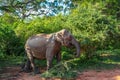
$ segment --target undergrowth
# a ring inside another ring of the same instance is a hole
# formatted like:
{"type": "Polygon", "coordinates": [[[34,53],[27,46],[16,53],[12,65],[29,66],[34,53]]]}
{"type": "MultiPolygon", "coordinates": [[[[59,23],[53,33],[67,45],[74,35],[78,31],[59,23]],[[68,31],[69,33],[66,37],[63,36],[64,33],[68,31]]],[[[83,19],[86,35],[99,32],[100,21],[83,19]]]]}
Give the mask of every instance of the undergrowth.
{"type": "MultiPolygon", "coordinates": [[[[86,58],[84,54],[81,54],[81,57],[77,58],[74,58],[73,54],[70,54],[72,53],[68,51],[68,52],[63,51],[62,54],[62,59],[60,63],[57,63],[55,58],[53,61],[53,65],[52,68],[48,71],[46,71],[40,74],[41,77],[49,78],[56,77],[68,79],[74,78],[79,74],[77,73],[82,73],[83,71],[90,70],[95,70],[97,71],[106,70],[118,68],[120,67],[120,49],[116,49],[112,50],[102,50],[96,51],[96,54],[98,55],[93,55],[90,59],[86,58]]],[[[22,56],[4,56],[4,58],[1,58],[0,61],[0,68],[2,69],[4,67],[19,66],[23,63],[24,59],[24,57],[22,56]]],[[[43,67],[41,68],[46,67],[46,60],[37,60],[36,62],[37,66],[41,67],[43,67]]]]}
{"type": "Polygon", "coordinates": [[[80,74],[83,71],[88,70],[92,70],[90,69],[98,71],[102,70],[107,69],[107,70],[116,68],[120,67],[120,49],[116,49],[114,50],[109,50],[99,51],[95,52],[99,55],[95,55],[89,59],[87,59],[83,56],[82,56],[79,58],[72,59],[66,60],[61,61],[60,63],[56,65],[51,69],[50,70],[45,72],[41,74],[41,77],[52,77],[67,78],[73,78],[77,76],[79,72],[80,74]],[[106,54],[107,56],[104,55],[106,54]]]}

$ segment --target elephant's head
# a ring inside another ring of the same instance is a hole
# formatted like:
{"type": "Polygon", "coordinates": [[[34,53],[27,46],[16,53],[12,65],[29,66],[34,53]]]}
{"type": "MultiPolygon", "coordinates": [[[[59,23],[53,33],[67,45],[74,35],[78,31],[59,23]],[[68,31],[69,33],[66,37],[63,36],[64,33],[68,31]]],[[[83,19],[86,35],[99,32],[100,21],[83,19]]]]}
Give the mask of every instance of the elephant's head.
{"type": "Polygon", "coordinates": [[[62,43],[63,46],[70,47],[73,45],[76,47],[76,53],[77,51],[76,57],[79,57],[80,55],[80,45],[79,44],[72,34],[67,30],[66,29],[62,29],[62,30],[56,33],[57,40],[62,43]]]}

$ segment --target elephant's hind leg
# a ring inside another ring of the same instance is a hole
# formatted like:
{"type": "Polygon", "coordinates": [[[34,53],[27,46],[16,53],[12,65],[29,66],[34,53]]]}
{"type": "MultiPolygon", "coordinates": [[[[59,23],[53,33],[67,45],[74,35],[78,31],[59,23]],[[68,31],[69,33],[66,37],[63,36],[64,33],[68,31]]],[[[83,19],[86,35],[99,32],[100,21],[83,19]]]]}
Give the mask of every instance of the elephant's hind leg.
{"type": "Polygon", "coordinates": [[[23,69],[22,67],[23,71],[27,72],[31,72],[32,67],[31,66],[30,60],[28,58],[26,64],[25,62],[23,69]]]}
{"type": "Polygon", "coordinates": [[[37,67],[35,67],[34,58],[30,50],[25,51],[27,52],[27,55],[30,62],[32,68],[35,74],[36,74],[40,73],[37,67]]]}

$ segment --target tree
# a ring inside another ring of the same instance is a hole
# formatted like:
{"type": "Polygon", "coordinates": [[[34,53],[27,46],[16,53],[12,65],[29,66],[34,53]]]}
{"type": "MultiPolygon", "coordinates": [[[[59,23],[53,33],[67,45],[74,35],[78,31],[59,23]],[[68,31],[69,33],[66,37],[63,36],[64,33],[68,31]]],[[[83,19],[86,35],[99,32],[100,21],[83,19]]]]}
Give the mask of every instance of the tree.
{"type": "Polygon", "coordinates": [[[72,0],[0,0],[0,10],[2,11],[0,11],[3,15],[4,12],[11,13],[15,15],[21,17],[19,18],[25,19],[27,17],[32,18],[30,17],[37,16],[52,16],[60,13],[64,14],[68,14],[69,12],[69,10],[72,6],[73,8],[73,5],[71,1],[72,0]]]}

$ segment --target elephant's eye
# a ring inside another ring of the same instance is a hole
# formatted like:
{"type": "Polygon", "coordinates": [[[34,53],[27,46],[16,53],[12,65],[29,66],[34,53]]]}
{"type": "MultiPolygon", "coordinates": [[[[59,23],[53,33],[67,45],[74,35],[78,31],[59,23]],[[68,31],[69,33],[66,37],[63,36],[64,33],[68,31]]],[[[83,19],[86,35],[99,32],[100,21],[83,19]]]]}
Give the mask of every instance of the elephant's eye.
{"type": "Polygon", "coordinates": [[[66,39],[67,41],[71,41],[73,39],[71,37],[67,37],[66,39]]]}
{"type": "Polygon", "coordinates": [[[69,40],[72,40],[72,36],[69,36],[69,40]]]}

